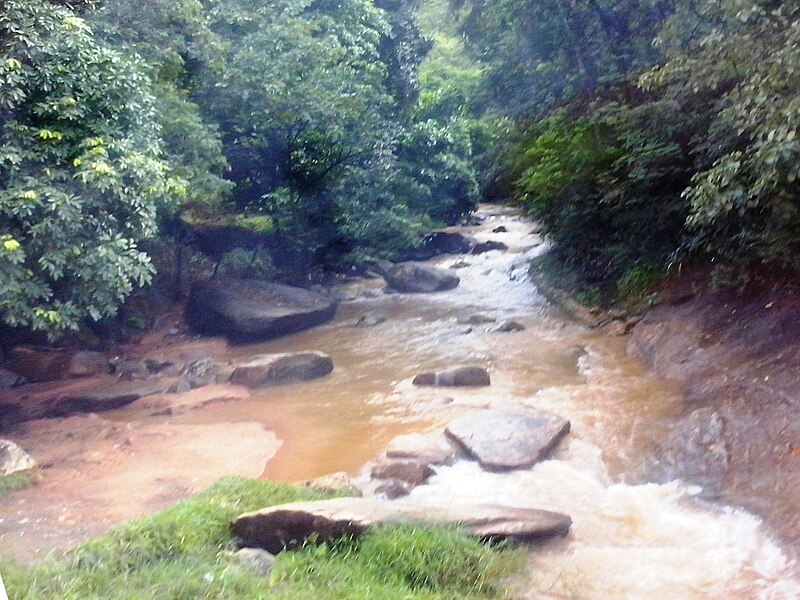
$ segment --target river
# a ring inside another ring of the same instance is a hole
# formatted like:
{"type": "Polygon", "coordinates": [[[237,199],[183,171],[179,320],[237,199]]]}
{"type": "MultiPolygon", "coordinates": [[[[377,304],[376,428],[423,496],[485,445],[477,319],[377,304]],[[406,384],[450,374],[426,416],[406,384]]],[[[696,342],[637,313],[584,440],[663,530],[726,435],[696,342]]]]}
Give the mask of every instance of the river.
{"type": "Polygon", "coordinates": [[[627,340],[571,322],[545,300],[527,276],[528,262],[547,248],[528,220],[510,208],[485,205],[478,211],[483,224],[452,229],[486,240],[503,241],[509,249],[477,255],[440,257],[431,262],[457,271],[462,283],[452,291],[424,296],[386,293],[381,279],[348,282],[336,290],[345,297],[333,322],[293,336],[258,345],[224,347],[216,358],[236,363],[258,353],[316,350],[332,355],[336,368],[330,376],[316,381],[256,391],[249,398],[211,405],[168,418],[129,408],[106,414],[116,421],[165,421],[179,426],[256,421],[275,433],[284,442],[262,476],[291,483],[340,470],[358,476],[364,464],[378,456],[398,433],[439,429],[455,416],[477,408],[528,405],[569,417],[573,430],[552,457],[528,470],[489,474],[468,460],[440,468],[429,484],[413,490],[411,500],[461,503],[475,501],[544,508],[570,514],[575,522],[569,537],[536,547],[530,552],[531,574],[517,586],[519,597],[597,599],[800,599],[797,567],[756,516],[733,507],[713,505],[701,499],[700,489],[679,481],[656,483],[649,481],[659,462],[659,443],[682,408],[678,384],[654,377],[626,353],[627,340]],[[475,389],[412,387],[414,374],[462,364],[481,364],[491,369],[492,386],[475,389]],[[494,331],[505,320],[518,320],[526,329],[511,334],[494,331]],[[494,318],[498,322],[470,326],[463,321],[476,314],[494,318]],[[373,327],[354,326],[364,314],[386,319],[373,327]]]}

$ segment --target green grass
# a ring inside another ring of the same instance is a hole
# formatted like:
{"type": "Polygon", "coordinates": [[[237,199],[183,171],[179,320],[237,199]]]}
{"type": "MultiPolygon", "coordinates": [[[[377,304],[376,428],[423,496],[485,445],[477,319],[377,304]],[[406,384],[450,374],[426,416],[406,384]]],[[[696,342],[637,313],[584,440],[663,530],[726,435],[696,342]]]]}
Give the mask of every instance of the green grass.
{"type": "Polygon", "coordinates": [[[307,547],[299,551],[282,553],[268,580],[231,560],[227,551],[233,548],[229,527],[230,520],[240,513],[280,503],[321,498],[320,493],[285,485],[227,477],[202,493],[167,510],[126,524],[62,557],[31,566],[6,561],[0,567],[10,598],[17,600],[58,599],[62,600],[217,599],[268,599],[415,600],[497,598],[499,581],[522,565],[521,553],[503,546],[489,547],[453,529],[405,527],[376,528],[357,540],[343,540],[335,544],[307,547]]]}
{"type": "Polygon", "coordinates": [[[19,473],[15,473],[4,477],[0,477],[0,498],[12,491],[26,487],[33,484],[36,479],[36,475],[32,470],[19,473]]]}

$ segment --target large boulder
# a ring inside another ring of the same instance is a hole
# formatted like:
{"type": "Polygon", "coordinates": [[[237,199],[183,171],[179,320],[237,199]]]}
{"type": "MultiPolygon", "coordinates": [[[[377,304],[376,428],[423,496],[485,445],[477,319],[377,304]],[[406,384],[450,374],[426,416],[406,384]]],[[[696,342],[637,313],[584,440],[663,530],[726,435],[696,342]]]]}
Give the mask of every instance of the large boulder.
{"type": "Polygon", "coordinates": [[[468,414],[451,422],[445,430],[446,434],[463,448],[466,453],[476,459],[484,469],[495,471],[528,468],[540,460],[546,458],[570,429],[569,421],[557,415],[533,409],[487,409],[468,414]]]}
{"type": "Polygon", "coordinates": [[[55,348],[31,346],[21,346],[11,349],[7,354],[7,364],[10,369],[22,376],[29,382],[39,382],[107,374],[112,371],[112,365],[108,358],[101,353],[89,351],[78,351],[55,348]]]}
{"type": "Polygon", "coordinates": [[[388,461],[384,462],[380,462],[371,469],[371,478],[386,480],[391,479],[401,481],[406,483],[413,487],[420,485],[426,482],[435,472],[429,465],[413,461],[388,461]]]}
{"type": "Polygon", "coordinates": [[[412,262],[394,264],[383,276],[391,288],[397,291],[407,293],[431,293],[455,289],[460,284],[460,278],[448,271],[412,262]]]}
{"type": "Polygon", "coordinates": [[[256,356],[250,361],[235,368],[231,378],[232,383],[252,387],[265,387],[310,380],[322,377],[331,373],[334,367],[331,357],[320,352],[309,352],[268,354],[256,356]]]}
{"type": "Polygon", "coordinates": [[[232,530],[243,546],[263,548],[272,553],[301,547],[308,541],[322,543],[345,537],[358,537],[372,526],[387,524],[458,525],[472,535],[485,539],[513,539],[529,541],[567,534],[572,521],[567,515],[531,508],[515,508],[496,505],[464,504],[419,505],[402,502],[388,502],[370,498],[340,498],[313,502],[302,502],[280,505],[241,515],[232,522],[232,530]]]}
{"type": "Polygon", "coordinates": [[[14,474],[27,472],[37,468],[37,463],[23,450],[15,443],[9,440],[4,439],[0,439],[0,478],[14,474]]]}
{"type": "Polygon", "coordinates": [[[422,386],[465,387],[487,386],[491,384],[489,372],[486,368],[477,366],[465,366],[446,371],[422,373],[416,376],[412,381],[413,385],[422,386]]]}
{"type": "Polygon", "coordinates": [[[477,240],[471,237],[458,232],[434,231],[425,236],[421,245],[407,253],[404,258],[407,260],[416,260],[421,261],[428,260],[437,256],[445,254],[467,254],[477,244],[477,240]]]}
{"type": "Polygon", "coordinates": [[[199,284],[193,288],[186,309],[186,320],[193,330],[205,335],[222,335],[234,342],[251,342],[270,339],[304,330],[325,323],[335,316],[336,302],[317,293],[295,287],[253,280],[228,280],[199,284]]]}

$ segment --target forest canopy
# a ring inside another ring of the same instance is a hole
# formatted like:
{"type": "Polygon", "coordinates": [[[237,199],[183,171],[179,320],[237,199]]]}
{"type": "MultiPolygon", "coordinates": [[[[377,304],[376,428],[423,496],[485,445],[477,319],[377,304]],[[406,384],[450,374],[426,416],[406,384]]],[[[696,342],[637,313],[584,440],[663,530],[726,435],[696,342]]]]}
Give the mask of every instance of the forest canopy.
{"type": "Polygon", "coordinates": [[[405,256],[427,229],[456,222],[483,198],[518,202],[538,218],[555,245],[551,255],[591,288],[613,296],[640,289],[675,265],[700,264],[744,276],[764,265],[792,273],[798,267],[798,116],[800,7],[776,0],[352,0],[147,0],[6,0],[0,19],[0,312],[6,325],[56,333],[112,316],[137,288],[161,281],[179,293],[195,274],[225,273],[299,281],[316,272],[405,256]]]}

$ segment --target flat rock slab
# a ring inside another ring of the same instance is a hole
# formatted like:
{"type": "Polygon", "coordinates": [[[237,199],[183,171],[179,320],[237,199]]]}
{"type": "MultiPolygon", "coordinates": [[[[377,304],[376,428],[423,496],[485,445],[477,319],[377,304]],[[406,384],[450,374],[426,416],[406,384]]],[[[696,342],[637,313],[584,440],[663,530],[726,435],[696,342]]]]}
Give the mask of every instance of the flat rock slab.
{"type": "Polygon", "coordinates": [[[512,539],[530,541],[567,534],[572,522],[570,516],[538,509],[516,508],[494,505],[466,504],[418,505],[404,502],[388,502],[370,498],[340,498],[313,502],[298,502],[271,507],[239,516],[232,523],[233,532],[244,546],[263,548],[272,553],[298,548],[311,539],[321,543],[347,536],[358,537],[372,526],[396,524],[448,525],[461,527],[472,535],[485,539],[512,539]]]}
{"type": "Polygon", "coordinates": [[[491,382],[488,370],[483,367],[473,366],[465,366],[446,371],[423,373],[416,376],[412,381],[413,385],[422,386],[463,387],[470,387],[489,386],[491,382]]]}
{"type": "Polygon", "coordinates": [[[460,283],[460,278],[454,275],[448,270],[440,269],[417,263],[408,262],[394,265],[384,273],[384,277],[391,288],[399,292],[408,293],[431,293],[455,289],[460,283]]]}
{"type": "Polygon", "coordinates": [[[186,309],[186,320],[192,329],[204,335],[221,335],[233,342],[252,342],[270,339],[304,330],[324,323],[332,319],[336,310],[336,302],[324,296],[301,288],[253,280],[229,280],[218,282],[211,282],[198,285],[193,288],[186,309]]]}
{"type": "Polygon", "coordinates": [[[310,352],[283,353],[260,355],[250,361],[235,368],[231,378],[232,383],[249,387],[266,387],[310,380],[322,377],[332,372],[334,367],[331,357],[320,352],[310,352]]]}
{"type": "Polygon", "coordinates": [[[528,468],[540,460],[546,458],[570,429],[569,421],[557,415],[532,409],[514,409],[510,410],[490,409],[475,412],[456,419],[446,428],[445,433],[462,447],[466,453],[477,460],[484,469],[495,471],[528,468]]]}

